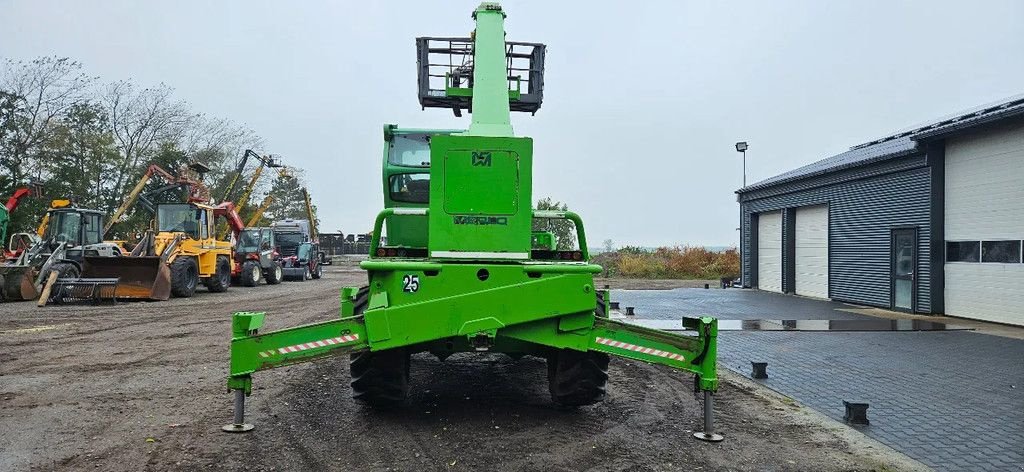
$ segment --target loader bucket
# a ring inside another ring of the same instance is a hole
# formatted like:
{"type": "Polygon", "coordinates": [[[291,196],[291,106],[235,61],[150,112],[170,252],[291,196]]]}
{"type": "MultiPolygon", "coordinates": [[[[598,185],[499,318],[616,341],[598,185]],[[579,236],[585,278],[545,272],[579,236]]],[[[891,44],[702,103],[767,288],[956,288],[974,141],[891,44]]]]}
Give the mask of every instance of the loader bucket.
{"type": "Polygon", "coordinates": [[[86,256],[83,262],[82,279],[97,278],[119,278],[114,294],[117,300],[168,300],[170,296],[171,281],[169,267],[160,257],[152,256],[134,256],[112,257],[86,256]]]}
{"type": "Polygon", "coordinates": [[[34,282],[36,274],[34,269],[27,265],[9,265],[5,266],[0,266],[0,287],[2,287],[2,295],[4,300],[11,301],[33,300],[37,298],[39,294],[34,282]]]}

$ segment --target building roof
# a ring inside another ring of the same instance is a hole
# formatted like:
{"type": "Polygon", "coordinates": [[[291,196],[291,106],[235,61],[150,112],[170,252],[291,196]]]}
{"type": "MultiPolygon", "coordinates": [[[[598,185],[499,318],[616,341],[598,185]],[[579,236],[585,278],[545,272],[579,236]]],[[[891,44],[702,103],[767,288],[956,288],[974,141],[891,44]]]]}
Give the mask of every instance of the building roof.
{"type": "Polygon", "coordinates": [[[1014,116],[1024,115],[1024,94],[996,102],[980,106],[933,121],[902,130],[890,135],[852,147],[850,150],[786,172],[739,189],[736,193],[743,193],[785,183],[884,160],[898,158],[915,153],[918,148],[918,141],[945,136],[970,128],[1014,116]]]}

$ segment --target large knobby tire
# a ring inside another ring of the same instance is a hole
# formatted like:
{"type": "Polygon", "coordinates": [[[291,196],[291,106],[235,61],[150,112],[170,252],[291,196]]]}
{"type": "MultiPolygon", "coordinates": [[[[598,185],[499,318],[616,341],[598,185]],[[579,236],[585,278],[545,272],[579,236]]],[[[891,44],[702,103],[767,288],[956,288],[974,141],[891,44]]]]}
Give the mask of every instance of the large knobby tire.
{"type": "MultiPolygon", "coordinates": [[[[403,402],[408,394],[410,382],[410,355],[406,349],[397,348],[376,352],[364,351],[351,355],[349,365],[351,380],[352,398],[375,408],[385,408],[403,402]]],[[[355,314],[359,315],[365,310],[368,300],[368,287],[364,287],[359,290],[355,302],[355,314]]]]}
{"type": "Polygon", "coordinates": [[[554,402],[564,406],[573,407],[589,405],[603,401],[606,395],[606,386],[608,375],[609,356],[603,353],[595,352],[584,352],[567,349],[560,349],[552,352],[548,359],[549,391],[554,402]]]}
{"type": "Polygon", "coordinates": [[[206,286],[210,292],[218,293],[227,291],[230,286],[231,272],[231,263],[228,256],[222,255],[217,257],[216,262],[216,270],[214,274],[206,280],[206,286]]]}
{"type": "Polygon", "coordinates": [[[279,262],[274,261],[267,271],[265,279],[268,285],[275,285],[280,284],[283,278],[283,270],[279,262]]]}
{"type": "MultiPolygon", "coordinates": [[[[583,352],[566,349],[552,350],[547,360],[549,383],[549,388],[553,401],[561,405],[571,407],[584,406],[600,402],[605,398],[608,375],[609,356],[603,353],[593,352],[583,352]]],[[[601,318],[606,317],[604,293],[599,291],[597,295],[597,304],[595,308],[595,316],[601,318]]]]}
{"type": "Polygon", "coordinates": [[[175,297],[186,298],[193,296],[199,281],[198,265],[194,257],[184,256],[174,260],[171,265],[171,292],[175,297]]]}
{"type": "Polygon", "coordinates": [[[243,263],[240,271],[239,280],[240,284],[247,287],[252,287],[257,285],[262,275],[262,269],[257,261],[248,260],[243,263]]]}
{"type": "MultiPolygon", "coordinates": [[[[76,278],[80,277],[80,271],[77,265],[70,263],[55,263],[49,268],[49,273],[57,273],[59,278],[76,278]]],[[[44,280],[48,280],[48,275],[42,279],[44,280]]]]}
{"type": "Polygon", "coordinates": [[[351,386],[353,399],[367,404],[373,407],[387,407],[403,402],[407,397],[409,390],[410,368],[410,356],[407,350],[403,348],[395,348],[387,350],[374,352],[364,351],[351,355],[350,362],[351,386]]]}

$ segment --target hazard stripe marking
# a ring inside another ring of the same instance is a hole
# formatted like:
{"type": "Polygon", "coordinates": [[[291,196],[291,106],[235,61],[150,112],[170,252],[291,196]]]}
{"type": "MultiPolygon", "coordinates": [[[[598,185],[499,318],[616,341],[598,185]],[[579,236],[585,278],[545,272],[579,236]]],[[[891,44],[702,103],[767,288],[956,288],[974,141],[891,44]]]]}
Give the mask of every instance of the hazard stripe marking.
{"type": "Polygon", "coordinates": [[[258,354],[262,357],[266,358],[278,353],[281,354],[286,354],[318,348],[325,347],[332,345],[349,343],[357,341],[359,338],[358,334],[351,334],[338,337],[320,340],[289,346],[278,348],[273,350],[263,351],[258,354]]]}
{"type": "Polygon", "coordinates": [[[674,353],[646,347],[635,345],[597,336],[596,341],[599,345],[600,344],[646,354],[670,359],[680,361],[685,361],[685,358],[681,355],[674,353]]]}

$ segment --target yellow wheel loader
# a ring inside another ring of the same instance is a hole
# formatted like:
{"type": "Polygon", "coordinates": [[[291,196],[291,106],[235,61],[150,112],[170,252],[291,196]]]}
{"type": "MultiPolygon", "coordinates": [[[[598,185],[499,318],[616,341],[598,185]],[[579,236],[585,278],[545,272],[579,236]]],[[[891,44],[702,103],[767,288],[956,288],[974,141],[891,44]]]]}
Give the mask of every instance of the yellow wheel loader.
{"type": "Polygon", "coordinates": [[[116,287],[111,296],[119,300],[132,299],[166,300],[172,295],[176,297],[191,297],[200,283],[205,285],[210,292],[223,292],[229,288],[233,268],[232,245],[230,241],[215,238],[216,218],[221,215],[227,218],[230,226],[237,231],[244,227],[230,202],[216,206],[194,202],[157,205],[155,229],[149,232],[127,256],[114,258],[86,257],[80,280],[66,279],[57,281],[51,297],[56,299],[83,298],[74,295],[74,286],[89,286],[89,279],[117,279],[116,287]]]}

